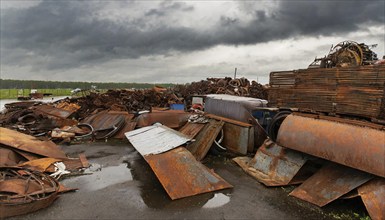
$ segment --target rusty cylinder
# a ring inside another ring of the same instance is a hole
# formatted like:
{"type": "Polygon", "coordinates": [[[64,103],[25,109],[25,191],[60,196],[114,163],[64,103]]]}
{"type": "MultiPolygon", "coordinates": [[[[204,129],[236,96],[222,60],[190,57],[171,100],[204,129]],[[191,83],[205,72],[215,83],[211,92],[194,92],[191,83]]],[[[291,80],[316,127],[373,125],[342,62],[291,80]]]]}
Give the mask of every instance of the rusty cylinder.
{"type": "Polygon", "coordinates": [[[357,169],[383,177],[385,177],[385,131],[367,127],[320,119],[311,118],[295,115],[289,115],[282,123],[278,131],[277,143],[282,146],[318,157],[357,169]]]}

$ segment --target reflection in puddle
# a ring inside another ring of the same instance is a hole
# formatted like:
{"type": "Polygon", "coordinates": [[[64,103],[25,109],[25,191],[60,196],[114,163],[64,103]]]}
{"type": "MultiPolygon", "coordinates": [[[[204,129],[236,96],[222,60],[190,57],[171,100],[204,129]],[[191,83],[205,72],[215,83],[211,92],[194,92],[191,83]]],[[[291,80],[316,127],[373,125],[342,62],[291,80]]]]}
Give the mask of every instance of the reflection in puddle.
{"type": "Polygon", "coordinates": [[[226,204],[230,201],[230,197],[222,193],[216,193],[213,198],[208,201],[203,207],[204,208],[213,208],[220,207],[226,204]]]}
{"type": "Polygon", "coordinates": [[[90,168],[85,171],[87,172],[94,172],[90,175],[86,175],[74,178],[65,179],[63,184],[73,185],[70,183],[74,183],[79,190],[93,191],[105,188],[109,186],[133,180],[133,178],[130,169],[127,168],[127,164],[122,164],[118,166],[102,167],[97,164],[93,164],[90,168]]]}

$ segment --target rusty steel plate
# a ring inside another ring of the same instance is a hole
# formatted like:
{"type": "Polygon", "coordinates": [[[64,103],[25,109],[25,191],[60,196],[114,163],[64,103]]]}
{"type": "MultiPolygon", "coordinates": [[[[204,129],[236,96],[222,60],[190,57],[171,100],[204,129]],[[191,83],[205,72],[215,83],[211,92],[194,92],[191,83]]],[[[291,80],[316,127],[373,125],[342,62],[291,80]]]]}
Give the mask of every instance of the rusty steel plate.
{"type": "Polygon", "coordinates": [[[28,135],[12,130],[5,128],[0,127],[0,143],[10,147],[25,151],[36,154],[49,157],[58,158],[66,158],[65,154],[56,144],[51,141],[42,141],[32,136],[28,135]]]}
{"type": "Polygon", "coordinates": [[[171,128],[179,128],[185,124],[188,120],[191,114],[180,110],[175,110],[159,111],[155,110],[149,113],[145,113],[138,116],[137,125],[139,128],[148,126],[152,125],[157,122],[171,128]]]}
{"type": "Polygon", "coordinates": [[[218,135],[222,128],[224,124],[224,122],[223,121],[219,121],[212,119],[210,119],[201,132],[197,135],[196,140],[196,141],[187,146],[187,148],[194,156],[198,161],[202,160],[205,157],[213,143],[215,139],[218,135]]]}
{"type": "Polygon", "coordinates": [[[228,183],[215,173],[196,160],[192,154],[182,146],[161,154],[143,156],[152,169],[168,194],[172,200],[178,199],[199,194],[234,187],[228,183]]]}
{"type": "Polygon", "coordinates": [[[198,123],[192,123],[188,122],[178,131],[184,134],[190,138],[192,139],[202,130],[205,125],[206,124],[198,123]]]}
{"type": "Polygon", "coordinates": [[[74,109],[70,110],[65,109],[57,108],[53,106],[49,105],[38,105],[40,106],[35,106],[33,109],[40,113],[52,116],[57,117],[64,119],[67,118],[75,112],[78,110],[74,109]]]}
{"type": "Polygon", "coordinates": [[[380,178],[378,177],[366,183],[358,188],[358,192],[361,197],[370,216],[373,220],[381,220],[385,219],[385,180],[384,178],[380,178]]]}
{"type": "Polygon", "coordinates": [[[253,127],[247,126],[247,127],[227,122],[225,122],[223,127],[223,131],[224,135],[223,142],[220,144],[224,147],[229,151],[239,154],[244,155],[246,155],[249,148],[253,148],[254,146],[254,131],[253,127]]]}
{"type": "Polygon", "coordinates": [[[302,184],[291,192],[290,195],[314,204],[321,207],[337,199],[343,195],[358,187],[373,178],[373,175],[354,169],[344,166],[333,163],[329,163],[323,167],[317,172],[302,184]]]}
{"type": "Polygon", "coordinates": [[[233,159],[237,164],[241,166],[244,171],[255,178],[260,182],[267,186],[280,186],[289,185],[298,172],[306,162],[309,158],[304,154],[288,149],[284,148],[269,140],[267,140],[258,150],[253,159],[237,158],[233,159]]]}
{"type": "Polygon", "coordinates": [[[385,177],[385,162],[384,158],[385,152],[385,131],[366,127],[325,120],[311,118],[294,115],[289,115],[282,123],[278,132],[277,143],[282,146],[299,151],[328,160],[383,177],[385,177]]]}

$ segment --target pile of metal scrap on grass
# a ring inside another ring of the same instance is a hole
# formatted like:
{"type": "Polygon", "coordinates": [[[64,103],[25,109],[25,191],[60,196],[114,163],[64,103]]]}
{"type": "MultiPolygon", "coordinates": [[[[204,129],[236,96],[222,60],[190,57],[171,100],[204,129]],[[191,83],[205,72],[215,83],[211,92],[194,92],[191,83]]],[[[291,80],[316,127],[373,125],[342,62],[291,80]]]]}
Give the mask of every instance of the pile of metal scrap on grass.
{"type": "Polygon", "coordinates": [[[0,219],[12,216],[30,213],[49,206],[56,200],[61,193],[78,190],[74,188],[67,188],[57,181],[61,176],[70,174],[72,172],[78,172],[80,169],[88,167],[88,162],[84,155],[79,155],[79,158],[68,158],[62,150],[53,142],[46,140],[41,140],[35,137],[5,128],[0,127],[0,219]]]}

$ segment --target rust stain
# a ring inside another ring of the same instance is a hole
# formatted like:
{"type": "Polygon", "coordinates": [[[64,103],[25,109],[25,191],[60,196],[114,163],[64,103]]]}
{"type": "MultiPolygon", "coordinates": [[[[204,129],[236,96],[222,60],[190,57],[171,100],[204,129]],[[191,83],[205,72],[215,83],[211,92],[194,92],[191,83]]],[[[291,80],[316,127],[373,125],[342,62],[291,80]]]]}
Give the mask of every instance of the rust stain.
{"type": "Polygon", "coordinates": [[[203,193],[229,188],[232,188],[232,186],[215,173],[196,160],[192,154],[188,150],[183,147],[179,147],[163,153],[155,155],[146,155],[144,158],[150,166],[158,178],[164,188],[172,200],[178,199],[203,193]]]}

